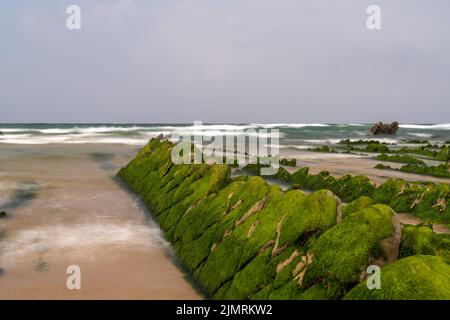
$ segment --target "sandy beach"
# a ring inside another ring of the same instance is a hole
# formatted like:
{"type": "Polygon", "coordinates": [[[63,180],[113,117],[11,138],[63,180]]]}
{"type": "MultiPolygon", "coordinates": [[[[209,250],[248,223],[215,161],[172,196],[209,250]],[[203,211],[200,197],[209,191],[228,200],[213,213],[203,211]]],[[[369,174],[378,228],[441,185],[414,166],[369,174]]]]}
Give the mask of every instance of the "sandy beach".
{"type": "Polygon", "coordinates": [[[0,280],[0,299],[197,299],[202,297],[188,281],[185,273],[179,267],[169,246],[137,197],[126,190],[115,177],[117,170],[132,158],[137,149],[133,146],[117,145],[53,145],[44,146],[20,145],[0,146],[0,205],[9,215],[0,222],[5,231],[0,243],[0,266],[3,270],[0,280]],[[67,290],[66,285],[66,268],[71,265],[78,265],[81,270],[81,290],[67,290]]]}

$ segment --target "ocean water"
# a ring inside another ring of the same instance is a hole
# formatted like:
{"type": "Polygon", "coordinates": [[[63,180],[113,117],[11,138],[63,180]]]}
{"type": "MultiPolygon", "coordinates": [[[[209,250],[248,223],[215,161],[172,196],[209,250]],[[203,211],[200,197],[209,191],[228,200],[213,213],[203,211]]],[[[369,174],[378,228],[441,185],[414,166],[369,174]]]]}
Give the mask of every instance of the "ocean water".
{"type": "Polygon", "coordinates": [[[173,133],[182,134],[202,135],[206,137],[221,135],[234,134],[243,130],[254,130],[253,134],[264,136],[273,136],[273,129],[279,130],[280,136],[280,148],[286,147],[302,149],[324,144],[331,145],[338,143],[342,139],[372,139],[399,145],[407,145],[410,140],[414,139],[427,140],[433,143],[442,143],[450,140],[450,123],[434,124],[401,124],[397,134],[393,136],[373,136],[367,133],[372,124],[331,124],[311,123],[299,124],[278,123],[276,124],[204,124],[198,127],[191,124],[0,124],[0,143],[11,144],[54,144],[58,143],[67,144],[98,143],[113,144],[115,143],[140,146],[145,144],[149,139],[160,134],[169,135],[173,133]]]}

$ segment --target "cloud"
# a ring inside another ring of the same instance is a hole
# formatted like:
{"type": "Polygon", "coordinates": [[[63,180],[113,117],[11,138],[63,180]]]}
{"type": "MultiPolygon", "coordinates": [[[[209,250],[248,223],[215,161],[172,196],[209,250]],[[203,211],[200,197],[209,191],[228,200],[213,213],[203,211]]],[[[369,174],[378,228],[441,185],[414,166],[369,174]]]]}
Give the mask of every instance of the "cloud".
{"type": "Polygon", "coordinates": [[[77,1],[82,10],[82,31],[70,31],[65,28],[65,9],[72,1],[55,2],[48,0],[12,4],[0,13],[0,20],[9,14],[4,54],[5,59],[0,60],[0,104],[2,108],[2,121],[85,122],[191,122],[198,119],[207,122],[365,122],[397,119],[403,122],[448,122],[450,52],[449,21],[444,14],[450,7],[444,0],[431,7],[420,1],[378,1],[382,11],[382,31],[370,32],[365,27],[367,1],[355,1],[239,0],[220,1],[200,0],[138,1],[126,0],[104,1],[77,1]]]}

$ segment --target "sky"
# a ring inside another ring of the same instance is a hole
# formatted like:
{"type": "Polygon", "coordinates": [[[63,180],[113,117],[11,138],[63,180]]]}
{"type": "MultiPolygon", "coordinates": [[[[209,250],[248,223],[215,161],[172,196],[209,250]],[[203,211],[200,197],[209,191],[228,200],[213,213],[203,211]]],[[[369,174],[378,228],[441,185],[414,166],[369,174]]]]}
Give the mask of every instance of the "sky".
{"type": "Polygon", "coordinates": [[[29,0],[25,1],[5,0],[0,2],[0,123],[43,122],[190,123],[196,120],[206,123],[370,123],[397,120],[401,123],[450,123],[450,2],[446,0],[134,0],[29,0]],[[381,10],[381,30],[371,31],[366,26],[367,15],[366,10],[369,5],[378,5],[381,10]],[[81,7],[81,30],[68,30],[66,8],[73,4],[81,7]]]}

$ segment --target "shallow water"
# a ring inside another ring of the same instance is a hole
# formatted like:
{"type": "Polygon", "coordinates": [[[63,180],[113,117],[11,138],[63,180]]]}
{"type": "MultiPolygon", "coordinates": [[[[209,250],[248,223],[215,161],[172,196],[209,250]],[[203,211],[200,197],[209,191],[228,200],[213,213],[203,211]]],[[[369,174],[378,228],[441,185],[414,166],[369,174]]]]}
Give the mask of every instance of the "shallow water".
{"type": "Polygon", "coordinates": [[[158,226],[153,222],[138,198],[126,190],[115,177],[117,170],[129,161],[137,151],[136,147],[112,144],[108,145],[87,144],[73,145],[4,145],[0,145],[0,210],[7,210],[8,216],[0,221],[5,233],[0,242],[0,266],[3,270],[0,280],[0,299],[197,299],[202,297],[190,283],[185,273],[179,268],[169,245],[164,239],[158,226]],[[66,271],[69,265],[78,265],[81,270],[81,290],[68,290],[66,286],[67,276],[66,271]]]}

